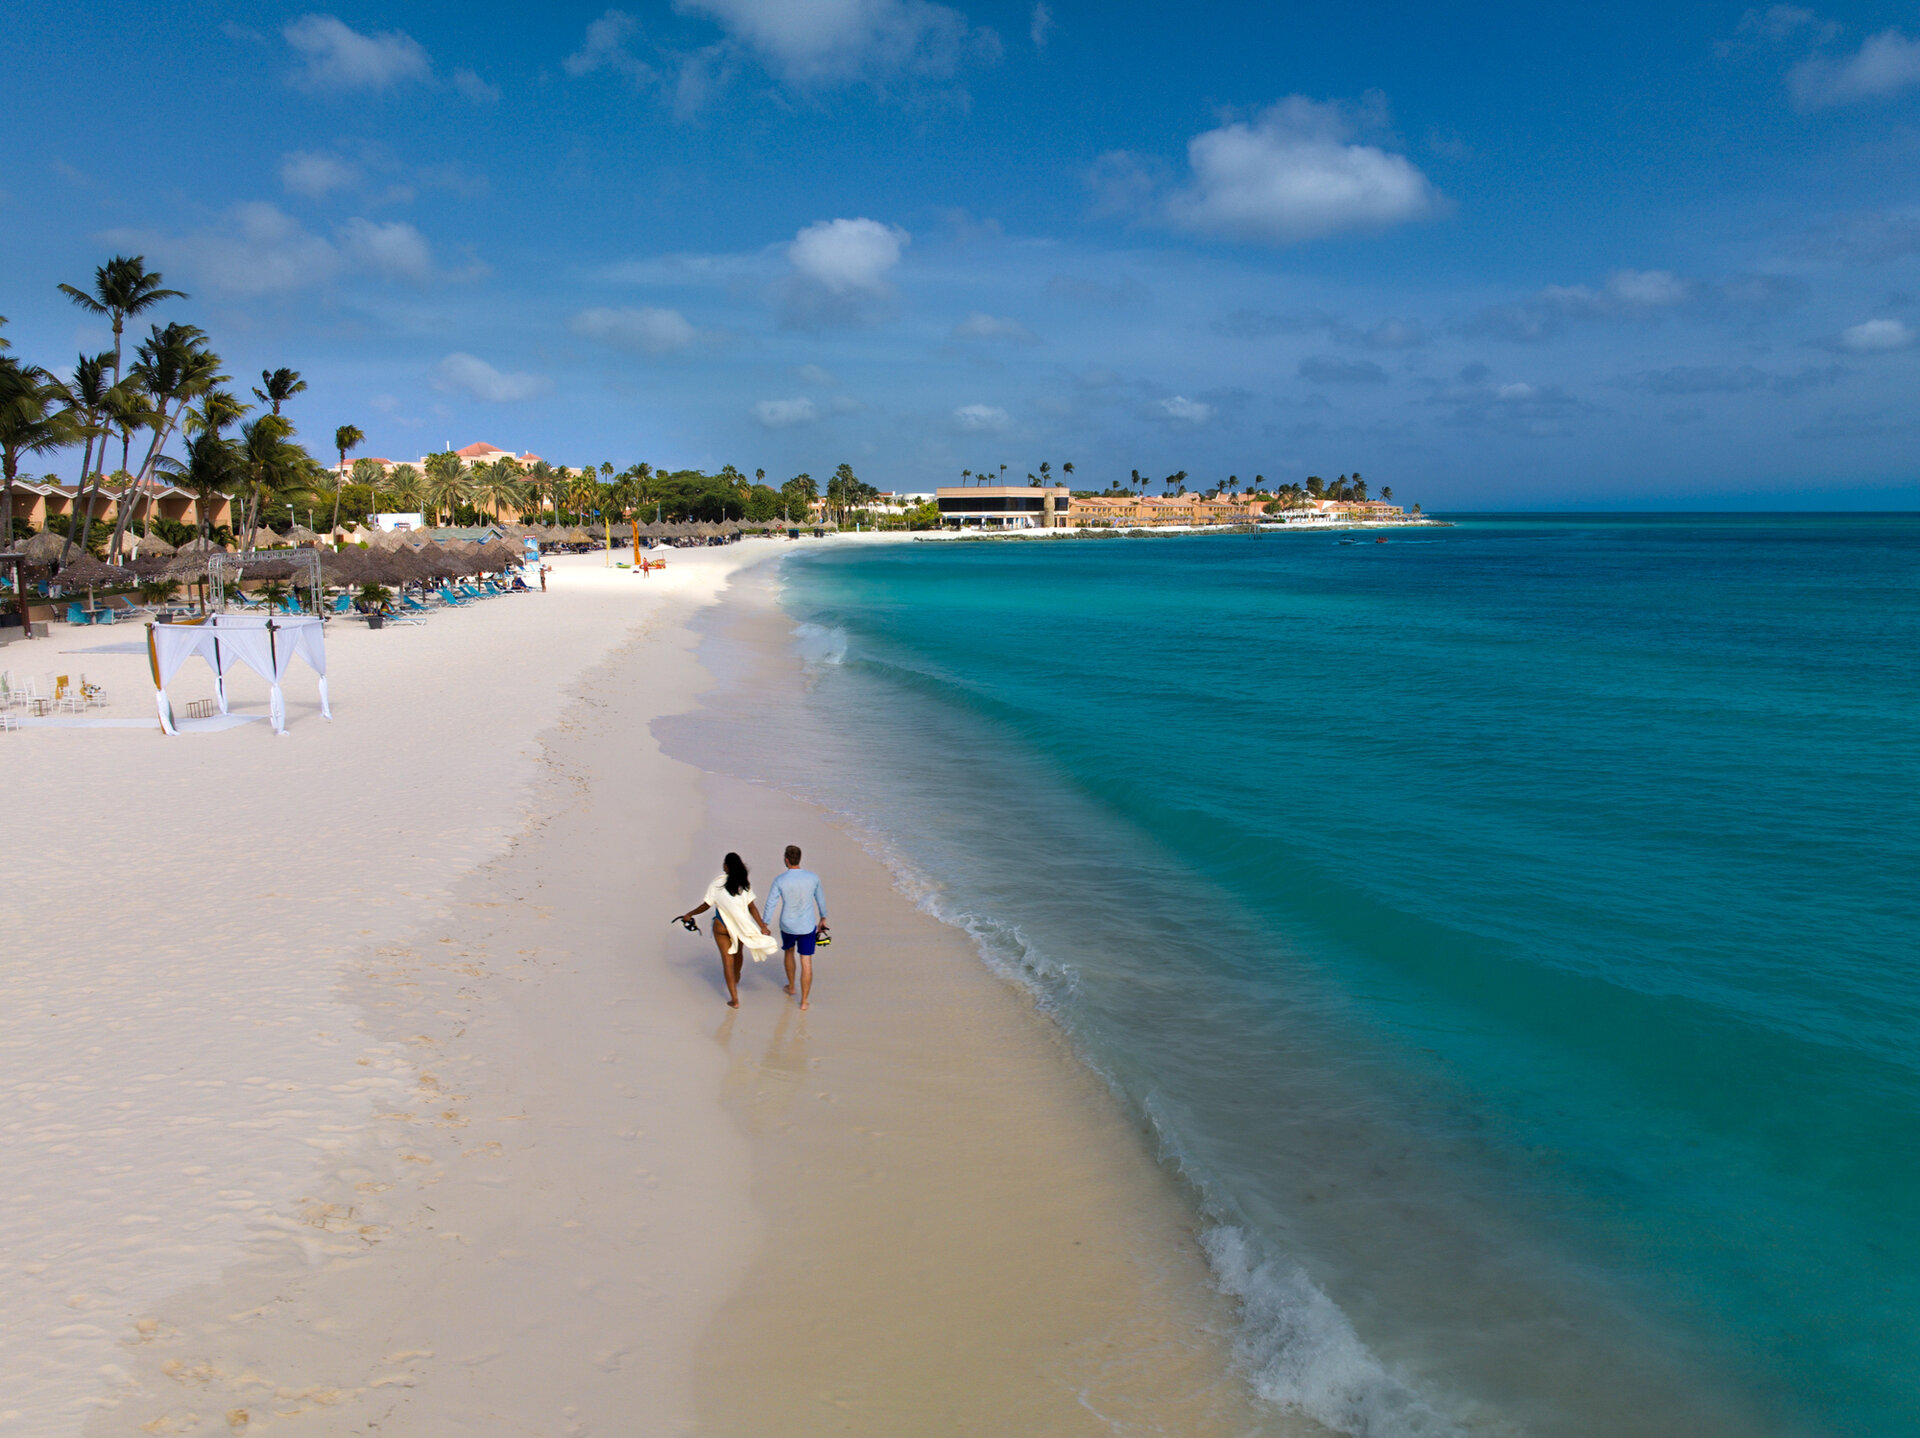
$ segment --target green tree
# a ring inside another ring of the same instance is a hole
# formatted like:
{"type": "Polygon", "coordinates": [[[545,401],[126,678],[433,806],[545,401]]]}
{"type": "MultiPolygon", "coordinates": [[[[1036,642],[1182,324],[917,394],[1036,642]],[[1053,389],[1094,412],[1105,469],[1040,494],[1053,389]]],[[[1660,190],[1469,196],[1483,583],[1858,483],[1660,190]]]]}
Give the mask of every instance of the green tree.
{"type": "Polygon", "coordinates": [[[271,371],[265,370],[261,371],[264,390],[257,386],[253,388],[253,395],[263,403],[270,405],[272,416],[280,417],[282,404],[309,387],[297,371],[283,367],[271,371]]]}
{"type": "Polygon", "coordinates": [[[10,543],[13,532],[13,492],[21,456],[51,453],[72,443],[76,434],[62,405],[63,391],[45,371],[35,366],[24,366],[9,356],[0,358],[0,460],[3,464],[4,491],[0,491],[0,544],[10,543]]]}
{"type": "Polygon", "coordinates": [[[258,417],[240,428],[239,457],[245,473],[245,512],[239,529],[242,549],[251,550],[268,500],[307,475],[307,457],[304,451],[290,442],[294,427],[283,417],[269,412],[258,417]]]}
{"type": "Polygon", "coordinates": [[[57,286],[73,303],[90,314],[108,316],[111,321],[114,343],[112,354],[112,385],[118,385],[121,379],[122,343],[125,321],[168,299],[189,297],[183,292],[164,288],[162,275],[146,270],[143,256],[130,257],[116,256],[96,269],[92,292],[88,292],[63,283],[57,286]]]}
{"type": "Polygon", "coordinates": [[[472,485],[468,471],[457,452],[449,450],[430,454],[426,457],[423,493],[427,521],[430,526],[437,524],[442,513],[448,513],[471,500],[472,485]]]}
{"type": "Polygon", "coordinates": [[[338,531],[341,495],[348,478],[347,457],[350,452],[364,442],[366,437],[363,431],[349,423],[335,428],[334,443],[340,461],[333,488],[333,508],[329,531],[330,535],[338,531]]]}
{"type": "Polygon", "coordinates": [[[406,513],[423,512],[427,506],[425,481],[420,469],[410,464],[398,464],[385,476],[379,490],[387,496],[394,506],[393,512],[406,513]]]}
{"type": "Polygon", "coordinates": [[[206,334],[193,325],[172,324],[150,327],[149,337],[141,343],[130,377],[142,387],[151,438],[139,469],[134,474],[127,500],[120,505],[108,554],[117,559],[133,518],[139,493],[153,477],[157,460],[174,430],[184,422],[190,405],[228,377],[220,372],[220,358],[209,349],[206,334]]]}
{"type": "Polygon", "coordinates": [[[518,462],[510,457],[504,457],[489,464],[475,466],[471,473],[470,501],[478,508],[485,506],[497,518],[502,518],[509,509],[519,514],[527,501],[518,462]]]}
{"type": "Polygon", "coordinates": [[[217,424],[209,423],[198,426],[187,442],[183,460],[163,456],[156,466],[196,496],[199,537],[205,539],[210,533],[209,517],[217,499],[242,485],[247,477],[236,447],[221,432],[227,421],[217,424]]]}
{"type": "Polygon", "coordinates": [[[806,522],[810,517],[810,507],[819,494],[817,484],[808,473],[802,472],[782,485],[783,511],[790,522],[806,522]]]}
{"type": "MultiPolygon", "coordinates": [[[[111,375],[112,356],[104,352],[93,356],[81,355],[76,363],[72,380],[61,389],[67,424],[84,441],[80,478],[76,490],[76,510],[82,498],[91,507],[93,493],[97,485],[96,471],[99,466],[94,457],[95,443],[100,442],[103,462],[107,423],[108,395],[115,387],[111,375]]],[[[58,562],[64,567],[72,549],[72,533],[70,528],[58,562]]]]}

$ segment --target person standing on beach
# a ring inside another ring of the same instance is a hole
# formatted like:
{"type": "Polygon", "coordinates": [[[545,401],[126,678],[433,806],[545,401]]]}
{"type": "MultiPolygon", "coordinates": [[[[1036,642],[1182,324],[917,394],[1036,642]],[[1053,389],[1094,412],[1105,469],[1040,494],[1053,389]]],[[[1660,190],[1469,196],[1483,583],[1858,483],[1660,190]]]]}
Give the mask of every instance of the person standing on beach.
{"type": "Polygon", "coordinates": [[[756,963],[765,960],[775,947],[771,929],[761,915],[750,885],[748,869],[737,852],[724,855],[723,872],[710,884],[701,904],[675,920],[693,930],[695,918],[710,907],[716,911],[711,930],[722,961],[723,976],[729,993],[728,1007],[738,1008],[743,949],[751,953],[756,963]]]}
{"type": "Polygon", "coordinates": [[[799,1008],[809,1009],[813,958],[818,940],[827,933],[824,895],[818,874],[800,867],[803,853],[797,845],[788,845],[784,852],[786,871],[776,879],[769,892],[768,920],[778,916],[787,977],[786,994],[794,995],[796,954],[800,969],[799,1008]]]}

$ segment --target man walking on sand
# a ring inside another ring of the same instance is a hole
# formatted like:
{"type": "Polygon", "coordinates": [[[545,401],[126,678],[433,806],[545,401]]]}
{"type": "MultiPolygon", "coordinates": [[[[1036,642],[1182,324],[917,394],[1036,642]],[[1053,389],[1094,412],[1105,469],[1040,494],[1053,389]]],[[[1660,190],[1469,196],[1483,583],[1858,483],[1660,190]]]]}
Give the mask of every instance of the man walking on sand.
{"type": "Polygon", "coordinates": [[[809,1009],[813,958],[817,940],[827,932],[824,896],[818,875],[800,867],[803,852],[797,845],[788,845],[784,852],[786,870],[776,879],[768,892],[766,914],[770,924],[776,924],[783,945],[787,982],[785,993],[795,994],[795,964],[798,953],[800,1009],[809,1009]]]}

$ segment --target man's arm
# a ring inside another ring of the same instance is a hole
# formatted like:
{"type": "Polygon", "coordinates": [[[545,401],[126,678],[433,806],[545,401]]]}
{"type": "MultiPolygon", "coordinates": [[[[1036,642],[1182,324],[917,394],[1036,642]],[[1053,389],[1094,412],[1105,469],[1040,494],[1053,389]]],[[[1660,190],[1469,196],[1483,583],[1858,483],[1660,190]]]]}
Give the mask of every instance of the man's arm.
{"type": "Polygon", "coordinates": [[[824,927],[827,919],[827,909],[822,885],[817,875],[814,879],[813,887],[814,891],[813,896],[816,909],[819,916],[819,924],[824,927]]]}

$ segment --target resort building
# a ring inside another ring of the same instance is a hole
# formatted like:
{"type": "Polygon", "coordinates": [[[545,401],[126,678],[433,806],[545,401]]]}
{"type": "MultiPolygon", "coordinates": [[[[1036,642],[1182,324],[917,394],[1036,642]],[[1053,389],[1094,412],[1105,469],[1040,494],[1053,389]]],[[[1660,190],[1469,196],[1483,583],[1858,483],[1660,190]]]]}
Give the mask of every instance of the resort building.
{"type": "Polygon", "coordinates": [[[1125,496],[1077,496],[1072,499],[1066,520],[1073,527],[1151,527],[1159,525],[1237,525],[1257,522],[1264,517],[1265,496],[1238,493],[1208,498],[1197,495],[1125,496]]]}
{"type": "MultiPolygon", "coordinates": [[[[193,492],[167,483],[146,484],[130,497],[125,490],[102,488],[94,504],[94,522],[115,523],[123,500],[133,507],[130,522],[135,528],[154,518],[196,525],[200,522],[200,501],[193,492]]],[[[14,487],[14,516],[37,530],[45,529],[49,516],[74,516],[84,508],[84,496],[78,488],[47,482],[17,481],[14,487]]],[[[207,522],[214,528],[232,523],[232,497],[218,493],[209,500],[207,522]]]]}
{"type": "Polygon", "coordinates": [[[953,527],[1003,529],[1060,528],[1069,523],[1070,491],[1063,485],[1049,487],[1000,485],[939,486],[935,495],[942,523],[953,527]]]}
{"type": "MultiPolygon", "coordinates": [[[[480,464],[490,464],[503,460],[511,460],[524,470],[544,460],[532,451],[518,454],[487,443],[473,443],[452,451],[460,458],[463,468],[470,468],[480,464]]],[[[410,463],[417,469],[424,471],[428,456],[408,461],[397,461],[383,457],[367,456],[355,456],[330,468],[337,476],[350,477],[353,466],[364,459],[380,465],[383,474],[389,474],[401,463],[410,463]]]]}

